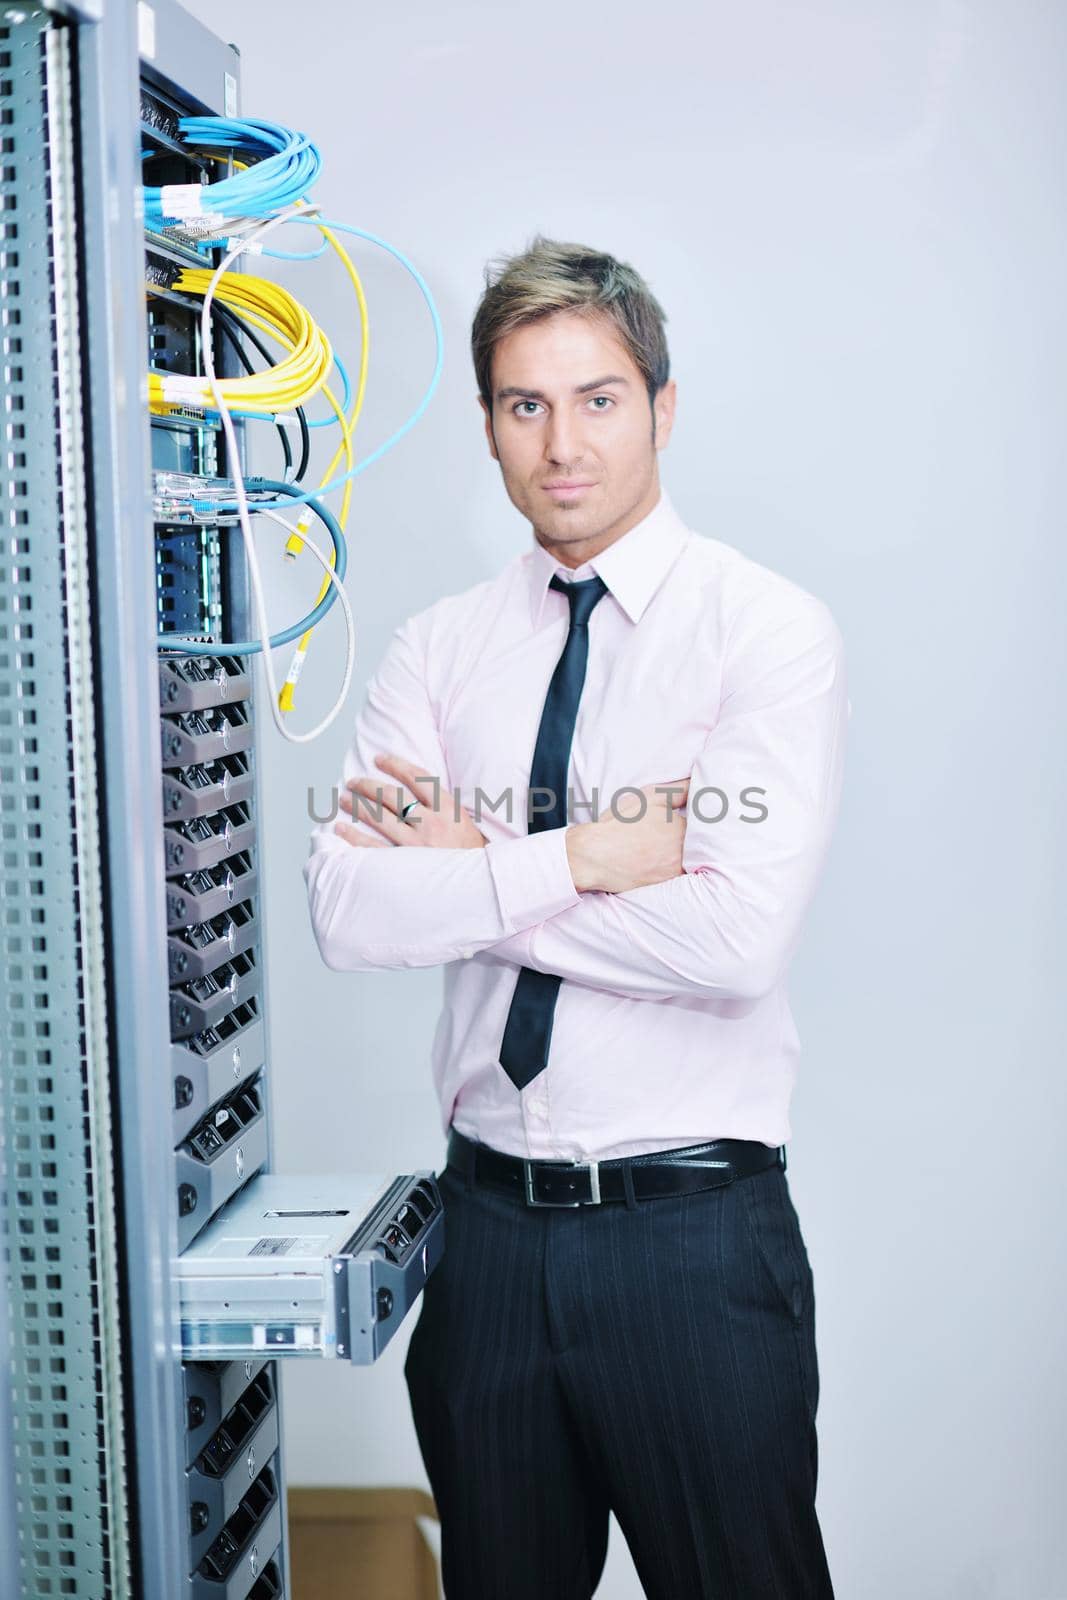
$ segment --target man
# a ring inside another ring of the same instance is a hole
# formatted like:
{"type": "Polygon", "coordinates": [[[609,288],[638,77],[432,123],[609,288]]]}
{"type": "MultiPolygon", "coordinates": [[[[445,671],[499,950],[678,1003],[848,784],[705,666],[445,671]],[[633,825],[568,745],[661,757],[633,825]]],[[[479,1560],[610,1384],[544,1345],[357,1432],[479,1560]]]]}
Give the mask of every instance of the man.
{"type": "Polygon", "coordinates": [[[646,1593],[656,1600],[831,1600],[832,1588],[815,1508],[818,1392],[813,1277],[783,1168],[798,1042],[783,982],[837,817],[848,710],[841,635],[823,602],[724,543],[688,531],[658,480],[676,406],[660,307],[639,275],[607,254],[539,237],[490,279],[473,322],[472,349],[488,443],[511,501],[532,525],[531,545],[498,575],[440,600],[399,627],[370,686],[345,763],[340,803],[351,819],[318,825],[305,871],[314,931],[326,965],[342,971],[445,964],[445,1001],[433,1042],[433,1072],[448,1141],[445,1257],[427,1285],[404,1367],[419,1441],[441,1518],[443,1579],[448,1600],[586,1600],[605,1563],[609,1509],[619,1518],[646,1593]]]}

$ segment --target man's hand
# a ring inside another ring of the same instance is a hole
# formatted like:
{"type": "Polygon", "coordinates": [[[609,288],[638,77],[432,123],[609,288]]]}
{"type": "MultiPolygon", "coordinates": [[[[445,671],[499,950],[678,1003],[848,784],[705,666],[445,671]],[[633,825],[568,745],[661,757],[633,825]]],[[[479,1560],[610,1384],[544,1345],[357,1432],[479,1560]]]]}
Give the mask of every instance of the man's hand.
{"type": "Polygon", "coordinates": [[[682,856],[687,822],[681,811],[688,799],[689,777],[668,782],[644,786],[639,792],[645,797],[644,808],[636,795],[624,795],[613,810],[592,822],[574,825],[567,829],[566,849],[574,883],[580,893],[599,890],[616,893],[665,881],[682,875],[682,856]]]}
{"type": "Polygon", "coordinates": [[[388,846],[454,848],[483,848],[487,841],[463,806],[456,806],[456,798],[436,779],[406,760],[388,754],[375,757],[375,764],[397,780],[396,784],[384,784],[381,779],[362,777],[349,780],[338,801],[341,809],[369,824],[383,836],[379,839],[367,836],[351,824],[338,819],[333,830],[355,846],[379,848],[388,846]],[[412,799],[419,802],[403,822],[399,815],[412,799]]]}

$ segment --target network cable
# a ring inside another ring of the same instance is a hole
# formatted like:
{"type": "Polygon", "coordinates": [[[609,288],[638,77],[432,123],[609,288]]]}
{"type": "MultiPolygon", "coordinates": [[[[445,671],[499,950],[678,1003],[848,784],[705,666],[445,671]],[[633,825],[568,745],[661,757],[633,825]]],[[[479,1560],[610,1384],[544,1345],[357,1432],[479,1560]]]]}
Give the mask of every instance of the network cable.
{"type": "MultiPolygon", "coordinates": [[[[212,307],[212,316],[247,374],[253,374],[254,368],[241,340],[249,342],[267,364],[271,364],[270,352],[251,327],[216,300],[212,307]]],[[[301,482],[306,473],[310,457],[310,425],[303,405],[294,409],[301,435],[301,453],[299,462],[294,470],[288,426],[283,422],[276,423],[284,458],[283,479],[288,482],[301,482]]]]}
{"type": "MultiPolygon", "coordinates": [[[[193,641],[167,634],[157,636],[157,648],[184,655],[213,656],[221,654],[243,656],[259,654],[263,647],[262,641],[225,641],[219,642],[193,641]]],[[[304,618],[268,638],[270,648],[277,648],[296,639],[318,623],[335,602],[336,594],[330,587],[326,595],[304,618]]],[[[343,579],[347,570],[347,548],[343,533],[337,520],[324,504],[312,501],[305,508],[323,522],[331,538],[337,575],[343,579]]],[[[223,507],[214,495],[199,494],[189,499],[189,507],[194,514],[200,512],[208,522],[216,522],[223,507]]],[[[272,494],[297,496],[299,492],[294,486],[278,480],[262,479],[263,488],[272,494]]],[[[272,501],[261,509],[265,512],[278,503],[285,504],[285,499],[279,502],[272,501]]],[[[227,501],[227,507],[234,504],[231,494],[227,501]]],[[[253,508],[257,513],[262,507],[257,502],[253,508]]]]}
{"type": "MultiPolygon", "coordinates": [[[[299,189],[299,172],[292,160],[311,145],[304,137],[268,124],[276,138],[278,160],[273,170],[259,176],[270,180],[261,186],[255,201],[240,201],[242,216],[224,215],[224,203],[237,207],[233,189],[224,190],[222,185],[248,181],[247,173],[261,169],[271,157],[263,157],[251,167],[236,159],[233,152],[243,146],[246,153],[258,153],[247,137],[248,124],[220,126],[223,119],[183,119],[183,135],[191,143],[228,150],[227,160],[236,171],[233,176],[210,185],[188,186],[197,190],[190,200],[186,217],[174,226],[196,240],[200,249],[215,249],[222,240],[207,235],[225,233],[226,259],[211,279],[221,300],[228,290],[220,285],[219,271],[244,251],[259,253],[279,259],[313,259],[331,244],[343,262],[356,290],[363,326],[363,345],[357,393],[351,416],[345,415],[352,390],[343,364],[334,356],[345,389],[340,409],[326,391],[336,417],[312,421],[307,426],[328,426],[335,420],[342,424],[343,438],[327,470],[325,481],[312,491],[294,493],[287,483],[285,501],[258,499],[250,509],[239,469],[233,479],[240,487],[236,507],[248,549],[250,533],[245,521],[251,511],[267,514],[303,502],[304,511],[287,541],[286,554],[291,557],[298,553],[320,503],[319,497],[343,485],[344,495],[340,519],[342,529],[346,521],[353,478],[379,458],[408,431],[421,416],[434,392],[443,363],[443,338],[439,318],[427,284],[403,253],[375,235],[354,226],[320,216],[320,208],[309,206],[303,194],[297,194],[287,212],[269,219],[271,227],[287,221],[299,221],[319,228],[324,241],[316,252],[292,252],[266,248],[260,241],[270,228],[257,226],[253,212],[276,209],[282,193],[276,178],[279,167],[286,167],[295,186],[299,189]],[[429,307],[436,335],[437,355],[433,376],[418,408],[369,458],[355,464],[351,448],[351,431],[360,412],[365,385],[368,350],[366,308],[362,288],[350,258],[333,233],[333,229],[368,239],[394,255],[416,280],[429,307]],[[331,477],[343,453],[348,469],[336,478],[331,477]]],[[[334,599],[331,574],[326,569],[318,603],[308,617],[277,703],[283,712],[292,708],[294,687],[308,649],[311,630],[334,599]]],[[[217,383],[212,365],[210,388],[229,443],[231,436],[225,422],[235,414],[257,414],[246,406],[243,413],[234,402],[239,397],[225,392],[225,404],[219,408],[217,383]]],[[[259,616],[261,643],[241,648],[269,655],[269,649],[296,634],[297,628],[285,630],[274,638],[266,639],[265,617],[259,616]]],[[[248,487],[255,494],[276,492],[268,479],[249,479],[248,487]]],[[[202,384],[199,400],[182,394],[179,404],[198,404],[207,410],[202,384]]],[[[216,510],[234,510],[230,500],[213,500],[216,510]]],[[[265,659],[265,670],[274,693],[275,689],[271,661],[265,659]]],[[[276,321],[273,325],[260,323],[277,337],[281,331],[276,321]]],[[[247,274],[230,274],[232,282],[248,282],[247,274]]],[[[176,648],[175,640],[165,637],[159,642],[165,647],[176,648]]],[[[321,731],[340,708],[340,702],[316,732],[321,731]]],[[[224,650],[226,645],[201,646],[202,650],[224,650]]],[[[146,215],[151,209],[152,197],[146,192],[146,215]]],[[[275,707],[271,707],[277,726],[283,731],[275,707]]],[[[250,548],[250,567],[256,552],[250,548]]],[[[205,297],[209,305],[213,296],[208,292],[205,297]]],[[[220,380],[230,384],[238,380],[220,380]]]]}
{"type": "MultiPolygon", "coordinates": [[[[343,453],[349,468],[355,462],[352,453],[352,433],[363,405],[370,338],[363,286],[350,256],[330,229],[320,226],[323,237],[323,250],[329,245],[333,246],[354,287],[362,326],[362,351],[360,355],[360,374],[354,408],[348,419],[339,412],[337,420],[342,423],[342,442],[326,470],[326,480],[331,477],[343,453]]],[[[293,708],[296,685],[309,649],[312,632],[309,626],[293,654],[278,703],[285,712],[293,708]]],[[[309,259],[309,255],[294,251],[270,250],[253,238],[248,237],[249,221],[234,223],[235,234],[226,239],[226,250],[242,241],[243,250],[258,254],[265,253],[278,259],[309,259]]],[[[301,531],[306,531],[310,524],[304,511],[285,550],[286,557],[295,558],[301,548],[301,531]]],[[[201,118],[195,122],[190,121],[190,136],[197,134],[211,141],[212,118],[201,118]]],[[[341,527],[346,527],[352,484],[349,480],[344,487],[341,509],[341,527]]],[[[345,389],[340,411],[346,411],[350,393],[347,371],[338,363],[345,389]]],[[[197,247],[203,251],[217,244],[216,238],[201,237],[197,247]]],[[[226,161],[239,170],[244,171],[246,166],[230,152],[226,161]]],[[[328,592],[328,581],[324,580],[317,600],[323,600],[328,592]]],[[[306,205],[305,199],[299,196],[294,205],[306,205]]]]}
{"type": "MultiPolygon", "coordinates": [[[[350,468],[353,463],[351,436],[362,409],[369,357],[369,323],[362,285],[350,256],[331,229],[318,222],[325,239],[337,254],[352,283],[360,312],[362,340],[358,385],[351,415],[344,419],[341,442],[326,469],[325,481],[329,480],[343,453],[350,468]]],[[[284,712],[291,711],[295,702],[295,689],[310,646],[311,628],[301,638],[291,660],[279,698],[279,707],[284,712]]],[[[287,256],[292,253],[269,251],[257,240],[242,233],[227,239],[226,247],[258,254],[287,256]]],[[[293,536],[287,543],[285,555],[292,560],[300,551],[300,531],[310,525],[305,512],[299,520],[293,536]]],[[[352,485],[350,476],[345,482],[340,518],[342,527],[346,526],[352,485]]],[[[327,595],[327,585],[325,580],[318,599],[327,595]]],[[[347,375],[342,368],[342,376],[345,381],[347,398],[347,375]]],[[[325,492],[320,484],[317,493],[325,492]]]]}
{"type": "Polygon", "coordinates": [[[269,217],[303,197],[317,179],[322,165],[319,149],[304,133],[259,119],[231,119],[211,116],[179,118],[179,138],[192,147],[244,154],[251,159],[231,175],[208,185],[198,183],[144,187],[145,226],[159,232],[165,227],[167,218],[192,232],[207,231],[241,219],[269,217]]]}
{"type": "MultiPolygon", "coordinates": [[[[392,254],[415,280],[427,304],[435,334],[436,354],[434,369],[424,395],[412,415],[369,456],[338,477],[305,494],[304,498],[310,500],[312,496],[331,492],[345,484],[379,459],[409,431],[424,413],[435,390],[443,367],[443,330],[432,294],[422,275],[404,253],[384,239],[370,232],[339,220],[321,217],[319,207],[307,208],[302,215],[290,214],[285,220],[315,226],[324,232],[327,228],[363,238],[392,254]]],[[[234,227],[225,240],[228,249],[239,242],[241,235],[234,227]]],[[[245,239],[245,247],[252,251],[260,250],[258,236],[245,239]]],[[[187,119],[213,125],[216,119],[187,119]]],[[[208,189],[215,190],[219,184],[211,184],[208,189]]]]}
{"type": "MultiPolygon", "coordinates": [[[[285,414],[312,397],[325,385],[333,360],[329,339],[301,303],[279,285],[270,280],[243,273],[229,273],[215,291],[220,301],[256,328],[274,334],[291,352],[261,374],[221,380],[221,392],[230,404],[271,415],[285,414]]],[[[205,380],[194,374],[177,374],[149,368],[149,406],[158,415],[176,409],[211,404],[205,380]]],[[[175,292],[201,296],[212,276],[208,269],[185,267],[171,286],[175,292]]]]}
{"type": "MultiPolygon", "coordinates": [[[[332,470],[343,451],[350,463],[353,459],[350,440],[351,422],[361,407],[366,378],[367,354],[365,337],[359,387],[352,419],[345,417],[327,387],[322,391],[334,408],[342,427],[343,439],[328,470],[332,470]]],[[[334,597],[330,589],[330,580],[325,578],[319,598],[320,602],[306,620],[306,630],[301,639],[298,654],[301,660],[306,651],[311,626],[319,619],[334,597]]],[[[292,530],[287,553],[291,556],[300,549],[302,541],[300,533],[306,532],[310,525],[308,516],[320,508],[315,503],[307,503],[296,530],[292,530]]],[[[365,329],[366,323],[366,308],[361,284],[346,251],[331,237],[330,241],[339,252],[356,288],[365,329]]],[[[291,671],[279,699],[282,710],[291,709],[294,675],[291,671]]],[[[293,638],[301,630],[293,628],[269,641],[273,646],[293,638]]],[[[240,286],[246,279],[240,274],[227,274],[224,281],[230,286],[240,286]]],[[[259,643],[239,647],[229,646],[231,653],[259,651],[259,643]]],[[[350,496],[350,483],[346,488],[341,516],[342,527],[347,513],[350,496]]],[[[218,309],[211,296],[207,295],[213,316],[218,309]]],[[[276,324],[272,330],[275,337],[283,337],[283,331],[276,324]]],[[[237,245],[237,254],[248,245],[242,239],[237,245]]],[[[174,640],[161,639],[160,643],[173,647],[174,640]]],[[[216,497],[212,502],[217,511],[221,507],[216,497]]],[[[296,492],[286,485],[287,496],[296,492]]],[[[204,288],[201,278],[196,287],[204,288]]],[[[347,373],[343,374],[348,392],[347,373]]],[[[201,646],[204,651],[213,647],[201,646]]]]}
{"type": "MultiPolygon", "coordinates": [[[[269,689],[272,718],[279,733],[289,742],[305,743],[319,736],[335,719],[347,697],[354,661],[354,628],[350,606],[339,574],[323,558],[324,572],[340,597],[345,610],[348,642],[345,673],[341,692],[327,716],[313,730],[295,735],[285,725],[279,703],[279,693],[274,672],[262,584],[245,485],[241,471],[235,429],[219,379],[216,375],[210,335],[211,302],[231,263],[241,252],[243,245],[239,240],[222,258],[205,290],[201,313],[201,331],[205,376],[216,402],[226,442],[228,460],[232,462],[237,504],[261,646],[261,660],[269,689]]],[[[286,221],[286,213],[269,219],[253,232],[252,239],[258,239],[286,221]]]]}
{"type": "MultiPolygon", "coordinates": [[[[374,464],[406,434],[423,415],[436,389],[443,366],[444,340],[440,319],[432,294],[421,273],[400,250],[375,234],[338,220],[300,214],[277,220],[314,225],[358,236],[378,245],[396,258],[415,280],[427,305],[434,331],[436,351],[434,368],[430,380],[419,404],[405,422],[368,456],[343,474],[311,491],[304,491],[299,498],[306,501],[339,488],[374,464]]],[[[249,478],[249,486],[255,485],[255,478],[249,478]]]]}
{"type": "MultiPolygon", "coordinates": [[[[268,188],[262,185],[253,201],[251,169],[234,160],[232,151],[239,147],[259,156],[254,175],[256,179],[287,162],[289,180],[295,187],[294,207],[307,206],[300,191],[318,171],[318,158],[294,163],[290,158],[309,142],[284,130],[267,126],[266,131],[281,153],[278,160],[268,160],[258,139],[249,137],[249,124],[224,124],[222,119],[183,119],[182,133],[188,138],[230,148],[229,160],[240,170],[236,182],[224,179],[218,184],[189,186],[180,197],[184,203],[177,205],[166,203],[180,192],[173,189],[146,194],[146,211],[150,224],[161,224],[163,216],[185,216],[182,231],[204,235],[233,227],[246,234],[249,213],[272,210],[291,197],[280,190],[275,171],[268,188]],[[227,197],[233,202],[237,194],[245,217],[240,221],[216,213],[214,231],[203,219],[224,209],[227,197]],[[197,227],[188,226],[195,216],[197,227]]],[[[341,369],[345,401],[339,409],[324,384],[324,375],[332,361],[332,351],[317,371],[314,360],[315,334],[322,332],[292,313],[302,308],[282,291],[281,305],[261,304],[272,292],[263,279],[253,284],[252,300],[258,300],[260,315],[247,303],[246,278],[232,273],[227,281],[220,282],[222,271],[209,276],[201,329],[205,337],[206,309],[219,310],[212,303],[216,294],[242,306],[244,313],[289,346],[294,355],[268,370],[266,388],[250,374],[245,382],[230,380],[225,390],[215,376],[210,338],[205,346],[205,367],[211,378],[210,386],[232,455],[236,449],[231,420],[236,400],[242,400],[241,415],[256,415],[252,403],[273,400],[274,406],[291,402],[294,397],[292,381],[309,380],[312,393],[321,383],[342,427],[342,441],[331,464],[331,471],[343,453],[352,464],[351,423],[343,411],[351,393],[346,370],[341,369]]],[[[207,410],[206,397],[195,381],[183,383],[160,373],[150,378],[150,399],[157,409],[198,405],[207,410]]],[[[269,650],[276,641],[268,640],[254,547],[249,543],[247,549],[254,595],[258,591],[258,616],[267,677],[275,694],[269,650]]],[[[309,527],[308,512],[314,509],[306,504],[297,532],[274,512],[266,513],[284,525],[290,534],[287,553],[294,555],[302,546],[309,527]]],[[[307,620],[309,624],[326,609],[333,596],[331,584],[337,587],[336,577],[323,559],[324,578],[320,601],[307,620]]],[[[340,708],[350,683],[353,654],[352,630],[349,625],[349,657],[342,692],[333,713],[305,739],[320,733],[340,708]]],[[[204,289],[203,280],[190,272],[181,274],[174,289],[204,289]]],[[[340,252],[356,286],[365,325],[365,304],[357,275],[343,248],[340,252]]],[[[363,370],[356,410],[361,405],[366,362],[366,339],[364,335],[363,370]]],[[[293,682],[288,680],[279,701],[284,707],[287,694],[291,705],[293,682]]],[[[351,485],[346,483],[341,523],[346,519],[351,485]]],[[[308,440],[307,428],[301,417],[304,447],[303,459],[306,463],[308,440]]],[[[239,519],[248,542],[247,508],[239,519]]],[[[240,254],[246,243],[255,249],[257,242],[250,238],[230,254],[240,254]]],[[[310,626],[301,640],[301,656],[306,652],[310,626]]],[[[323,229],[322,251],[329,242],[338,245],[323,229]]],[[[292,453],[286,450],[287,480],[292,453]]],[[[296,258],[296,252],[277,252],[284,257],[296,258]]],[[[323,357],[330,348],[323,335],[323,357]]],[[[235,462],[239,480],[240,463],[235,462]]],[[[256,134],[264,131],[262,124],[256,134]]]]}

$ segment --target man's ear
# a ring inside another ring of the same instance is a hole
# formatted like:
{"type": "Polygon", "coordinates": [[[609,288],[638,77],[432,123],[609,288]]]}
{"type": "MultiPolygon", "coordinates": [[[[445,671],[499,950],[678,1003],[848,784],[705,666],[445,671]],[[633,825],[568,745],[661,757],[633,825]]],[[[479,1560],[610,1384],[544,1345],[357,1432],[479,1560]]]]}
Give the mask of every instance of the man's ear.
{"type": "Polygon", "coordinates": [[[493,432],[491,408],[486,403],[480,393],[477,397],[485,415],[485,431],[492,458],[499,461],[499,457],[495,444],[495,440],[493,432]]]}
{"type": "Polygon", "coordinates": [[[656,450],[665,448],[669,440],[675,416],[677,390],[676,379],[670,378],[663,386],[657,395],[654,404],[655,432],[656,450]]]}

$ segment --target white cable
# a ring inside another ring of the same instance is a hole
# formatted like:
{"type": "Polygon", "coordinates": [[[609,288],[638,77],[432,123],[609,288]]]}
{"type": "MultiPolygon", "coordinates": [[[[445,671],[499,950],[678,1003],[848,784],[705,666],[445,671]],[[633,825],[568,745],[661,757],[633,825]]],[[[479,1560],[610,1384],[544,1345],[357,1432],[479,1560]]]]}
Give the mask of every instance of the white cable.
{"type": "MultiPolygon", "coordinates": [[[[339,713],[348,695],[355,663],[356,641],[354,618],[349,600],[342,581],[325,553],[317,547],[301,527],[299,537],[323,567],[324,572],[337,590],[346,625],[346,664],[340,694],[334,706],[318,728],[310,733],[295,736],[284,730],[293,742],[306,742],[328,727],[339,713]]],[[[297,528],[278,512],[270,509],[257,513],[279,523],[290,537],[298,532],[297,528]]],[[[264,657],[265,667],[273,703],[277,712],[278,690],[268,652],[264,657]]]]}
{"type": "MultiPolygon", "coordinates": [[[[251,525],[249,506],[238,454],[235,428],[215,372],[210,309],[218,282],[230,265],[244,251],[246,240],[238,238],[219,262],[205,292],[201,308],[201,344],[205,378],[211,389],[226,441],[228,461],[231,469],[261,644],[261,659],[270,694],[271,713],[278,732],[289,742],[306,743],[319,736],[336,718],[348,693],[354,662],[354,627],[350,606],[341,581],[320,551],[315,552],[330,574],[345,609],[348,628],[348,646],[345,675],[338,701],[319,725],[303,734],[293,734],[288,730],[280,713],[260,571],[251,525]]],[[[248,240],[255,241],[298,214],[305,217],[321,208],[297,202],[249,233],[248,240]]],[[[288,526],[279,515],[277,520],[288,526]]]]}

